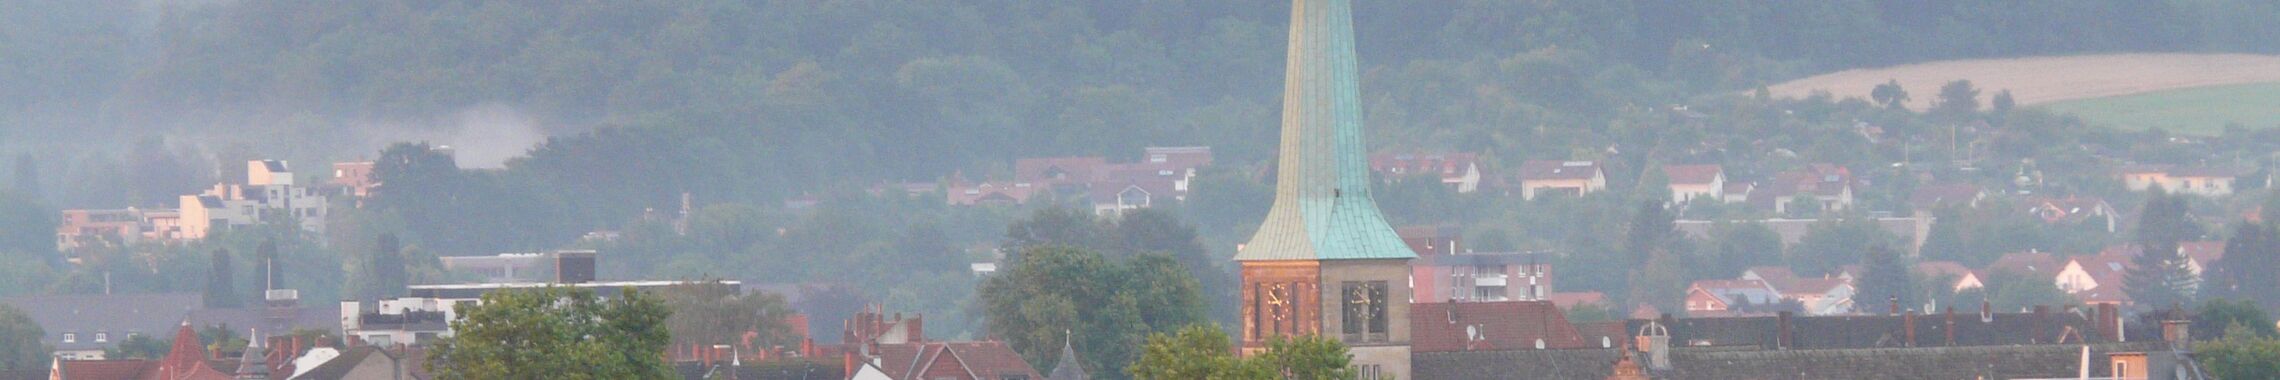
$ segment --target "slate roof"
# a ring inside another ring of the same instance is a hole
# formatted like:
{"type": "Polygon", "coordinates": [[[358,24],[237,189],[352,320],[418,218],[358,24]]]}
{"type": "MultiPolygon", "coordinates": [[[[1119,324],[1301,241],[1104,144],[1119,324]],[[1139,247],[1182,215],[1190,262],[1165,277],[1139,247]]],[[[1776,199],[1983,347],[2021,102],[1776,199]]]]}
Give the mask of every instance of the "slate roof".
{"type": "Polygon", "coordinates": [[[194,311],[202,307],[202,297],[194,293],[167,293],[159,294],[71,295],[12,297],[0,301],[24,312],[43,327],[47,334],[41,340],[59,350],[93,350],[102,349],[135,333],[162,339],[167,336],[194,311]],[[107,333],[111,342],[95,342],[97,333],[107,333]],[[64,343],[61,336],[66,333],[75,333],[75,342],[64,343]]]}
{"type": "Polygon", "coordinates": [[[1548,301],[1503,301],[1493,302],[1411,303],[1411,340],[1413,352],[1436,352],[1490,350],[1533,349],[1538,340],[1543,340],[1546,349],[1563,349],[1598,347],[1597,341],[1587,342],[1556,305],[1548,301]]]}
{"type": "Polygon", "coordinates": [[[675,371],[687,380],[794,380],[843,379],[847,378],[844,368],[836,364],[828,365],[805,360],[794,359],[756,363],[749,362],[739,366],[722,363],[714,363],[709,366],[701,362],[674,362],[675,371]],[[717,373],[719,377],[707,377],[717,373]]]}

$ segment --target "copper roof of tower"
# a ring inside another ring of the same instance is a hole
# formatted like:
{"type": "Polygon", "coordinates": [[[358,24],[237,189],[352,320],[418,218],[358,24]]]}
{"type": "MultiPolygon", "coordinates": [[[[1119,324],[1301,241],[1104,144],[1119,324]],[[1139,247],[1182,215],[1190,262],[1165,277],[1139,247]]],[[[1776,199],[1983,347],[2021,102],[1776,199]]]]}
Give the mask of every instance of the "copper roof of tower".
{"type": "Polygon", "coordinates": [[[1371,195],[1369,169],[1361,122],[1350,0],[1293,0],[1277,171],[1275,200],[1264,224],[1234,258],[1239,261],[1290,260],[1403,259],[1416,257],[1384,219],[1371,195]]]}

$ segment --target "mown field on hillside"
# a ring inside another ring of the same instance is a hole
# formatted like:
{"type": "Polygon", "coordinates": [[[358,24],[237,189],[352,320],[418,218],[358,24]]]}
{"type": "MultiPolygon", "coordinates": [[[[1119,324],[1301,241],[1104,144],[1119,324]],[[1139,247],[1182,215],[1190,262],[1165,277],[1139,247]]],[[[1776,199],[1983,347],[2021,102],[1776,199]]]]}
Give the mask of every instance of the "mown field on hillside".
{"type": "MultiPolygon", "coordinates": [[[[1878,68],[1847,70],[1790,81],[1767,87],[1777,97],[1805,97],[1816,91],[1828,91],[1838,98],[1856,97],[1866,99],[1876,85],[1896,80],[1909,95],[1908,108],[1921,110],[1932,104],[1941,85],[1957,79],[1969,80],[1982,91],[1980,101],[1985,102],[1998,91],[2010,90],[2020,106],[2029,106],[2058,103],[2068,101],[2154,93],[2182,89],[2257,83],[2280,82],[2280,56],[2239,54],[2105,54],[2089,55],[1943,61],[1878,68]]],[[[2157,102],[2174,102],[2188,99],[2179,97],[2174,100],[2152,99],[2157,102]]],[[[2265,105],[2280,104],[2266,100],[2265,105]]]]}
{"type": "Polygon", "coordinates": [[[2199,135],[2219,135],[2226,125],[2235,124],[2253,128],[2280,127],[2280,82],[2258,83],[2187,88],[2128,95],[2057,102],[2041,106],[2054,112],[2076,115],[2092,123],[2133,130],[2160,128],[2171,132],[2199,135]]]}

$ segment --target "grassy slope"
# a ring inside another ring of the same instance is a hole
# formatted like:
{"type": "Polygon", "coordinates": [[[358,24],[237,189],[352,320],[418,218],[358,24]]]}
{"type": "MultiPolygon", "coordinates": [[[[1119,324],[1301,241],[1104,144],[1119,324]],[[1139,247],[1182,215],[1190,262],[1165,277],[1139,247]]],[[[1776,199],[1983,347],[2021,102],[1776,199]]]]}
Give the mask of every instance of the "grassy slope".
{"type": "Polygon", "coordinates": [[[2067,101],[2040,106],[2055,112],[2074,114],[2092,123],[2134,130],[2159,127],[2174,133],[2202,135],[2218,135],[2227,124],[2237,123],[2254,128],[2280,127],[2280,83],[2253,83],[2246,84],[2199,87],[2161,91],[2141,94],[2067,101]]]}

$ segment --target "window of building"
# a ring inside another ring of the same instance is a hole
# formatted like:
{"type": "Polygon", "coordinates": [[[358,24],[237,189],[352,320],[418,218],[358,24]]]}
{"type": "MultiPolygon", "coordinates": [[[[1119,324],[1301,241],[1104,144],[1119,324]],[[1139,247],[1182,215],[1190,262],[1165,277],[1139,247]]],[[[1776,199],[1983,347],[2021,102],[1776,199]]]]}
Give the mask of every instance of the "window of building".
{"type": "Polygon", "coordinates": [[[63,333],[62,336],[62,343],[77,343],[77,337],[75,333],[63,333]]]}
{"type": "Polygon", "coordinates": [[[99,343],[104,343],[109,341],[107,332],[98,332],[94,338],[94,342],[99,343]]]}
{"type": "Polygon", "coordinates": [[[1388,339],[1387,335],[1386,298],[1387,283],[1383,281],[1347,281],[1342,284],[1341,291],[1342,326],[1348,342],[1383,342],[1388,339]]]}
{"type": "Polygon", "coordinates": [[[1382,369],[1381,365],[1355,365],[1354,370],[1355,378],[1362,380],[1377,380],[1383,378],[1382,369]]]}

